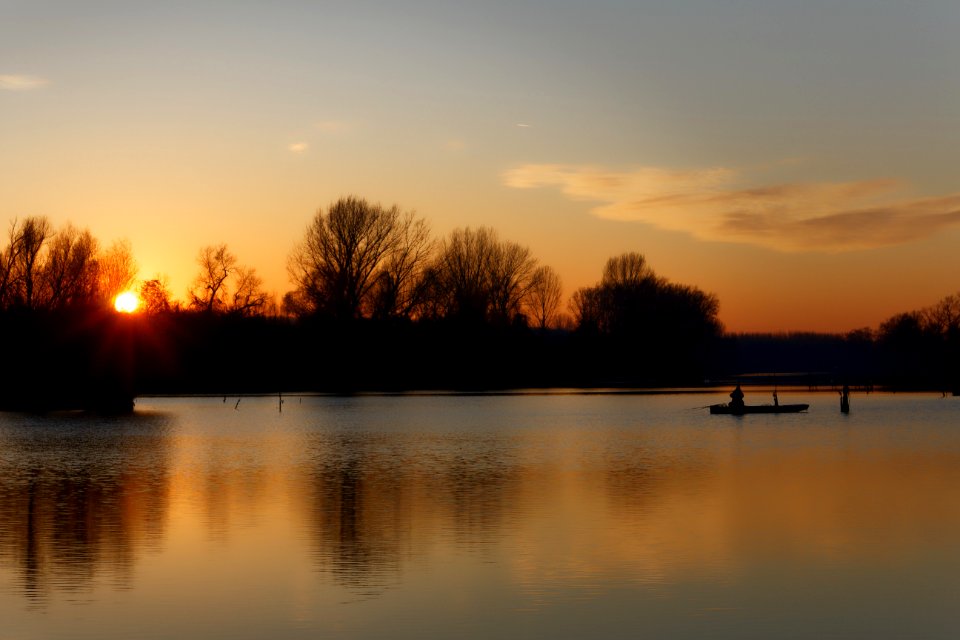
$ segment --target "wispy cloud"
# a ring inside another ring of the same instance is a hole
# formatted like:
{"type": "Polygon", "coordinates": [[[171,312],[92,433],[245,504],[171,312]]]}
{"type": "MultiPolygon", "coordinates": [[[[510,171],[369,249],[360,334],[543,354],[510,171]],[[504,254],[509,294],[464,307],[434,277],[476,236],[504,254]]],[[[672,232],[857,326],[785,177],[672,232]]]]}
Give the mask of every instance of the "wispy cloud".
{"type": "Polygon", "coordinates": [[[288,150],[294,153],[302,153],[306,152],[309,148],[308,143],[304,142],[296,142],[288,145],[288,150]]]}
{"type": "Polygon", "coordinates": [[[629,171],[612,171],[597,167],[533,164],[517,167],[503,174],[505,185],[516,188],[558,187],[570,199],[602,203],[591,211],[601,218],[647,223],[660,228],[684,232],[704,240],[742,242],[785,251],[821,250],[835,252],[899,244],[927,237],[947,227],[960,224],[960,193],[923,199],[903,198],[904,186],[898,180],[884,179],[843,183],[808,183],[750,186],[748,178],[731,169],[717,168],[695,171],[676,171],[646,166],[629,171]]]}
{"type": "Polygon", "coordinates": [[[28,91],[42,88],[50,83],[47,79],[37,76],[12,74],[14,75],[0,75],[0,89],[12,91],[28,91]]]}

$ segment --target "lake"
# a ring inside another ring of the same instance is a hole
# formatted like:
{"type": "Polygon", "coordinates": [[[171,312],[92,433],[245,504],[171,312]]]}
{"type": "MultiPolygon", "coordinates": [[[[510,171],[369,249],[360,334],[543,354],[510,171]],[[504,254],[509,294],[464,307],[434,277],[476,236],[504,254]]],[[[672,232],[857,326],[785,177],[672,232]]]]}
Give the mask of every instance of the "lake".
{"type": "MultiPolygon", "coordinates": [[[[932,394],[853,394],[851,414],[840,415],[838,394],[780,389],[780,402],[809,402],[810,412],[794,415],[710,416],[701,406],[726,400],[725,391],[712,394],[286,397],[280,412],[278,398],[142,398],[131,417],[0,414],[0,640],[50,638],[742,638],[960,638],[960,399],[932,394]]],[[[747,389],[747,402],[765,402],[770,395],[747,389]]]]}

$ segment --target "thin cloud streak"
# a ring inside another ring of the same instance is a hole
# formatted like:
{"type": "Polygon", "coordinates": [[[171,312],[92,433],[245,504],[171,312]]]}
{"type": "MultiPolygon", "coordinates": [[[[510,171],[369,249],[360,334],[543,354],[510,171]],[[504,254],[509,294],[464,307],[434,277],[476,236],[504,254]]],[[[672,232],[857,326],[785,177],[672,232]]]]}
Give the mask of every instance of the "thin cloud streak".
{"type": "Polygon", "coordinates": [[[29,91],[41,88],[49,84],[48,80],[42,77],[27,75],[10,74],[6,75],[0,75],[0,89],[11,91],[29,91]]]}
{"type": "Polygon", "coordinates": [[[296,142],[288,145],[288,150],[294,153],[303,153],[307,151],[309,147],[308,143],[302,142],[296,142]]]}
{"type": "Polygon", "coordinates": [[[641,222],[664,229],[683,232],[702,240],[746,243],[782,251],[815,251],[838,252],[894,245],[926,238],[948,227],[960,224],[960,193],[924,199],[904,199],[898,194],[905,188],[898,180],[884,179],[843,183],[804,183],[749,187],[745,178],[732,169],[716,168],[694,171],[676,171],[647,166],[623,173],[598,167],[543,164],[529,164],[507,171],[503,177],[505,185],[515,188],[558,187],[570,200],[602,202],[591,213],[606,219],[641,222]]]}

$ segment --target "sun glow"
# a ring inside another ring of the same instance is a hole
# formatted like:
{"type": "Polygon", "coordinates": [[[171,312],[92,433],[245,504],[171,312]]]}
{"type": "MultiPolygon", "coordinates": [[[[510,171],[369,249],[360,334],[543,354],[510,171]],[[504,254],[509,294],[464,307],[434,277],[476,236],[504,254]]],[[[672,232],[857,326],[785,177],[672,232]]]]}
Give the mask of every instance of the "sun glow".
{"type": "Polygon", "coordinates": [[[117,295],[114,302],[114,306],[117,311],[123,313],[132,313],[136,311],[140,304],[139,298],[135,292],[131,291],[126,291],[117,295]]]}

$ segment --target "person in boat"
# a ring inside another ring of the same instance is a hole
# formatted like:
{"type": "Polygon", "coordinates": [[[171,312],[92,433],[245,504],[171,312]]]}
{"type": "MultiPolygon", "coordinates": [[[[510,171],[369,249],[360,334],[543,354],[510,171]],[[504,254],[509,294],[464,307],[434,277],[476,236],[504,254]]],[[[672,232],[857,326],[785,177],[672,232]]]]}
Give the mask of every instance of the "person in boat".
{"type": "Polygon", "coordinates": [[[739,384],[737,384],[734,390],[729,394],[731,398],[730,406],[733,407],[742,408],[744,405],[744,394],[739,384]]]}

